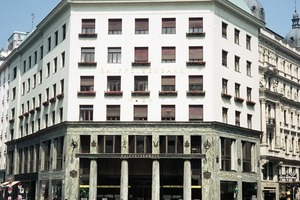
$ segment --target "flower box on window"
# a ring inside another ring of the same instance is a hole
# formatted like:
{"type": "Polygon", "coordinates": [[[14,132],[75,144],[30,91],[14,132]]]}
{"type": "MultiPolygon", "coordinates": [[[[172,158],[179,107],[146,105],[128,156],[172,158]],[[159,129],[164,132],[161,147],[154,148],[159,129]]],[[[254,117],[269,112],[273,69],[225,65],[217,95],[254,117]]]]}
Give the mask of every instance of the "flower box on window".
{"type": "Polygon", "coordinates": [[[159,91],[159,96],[177,96],[178,92],[176,91],[159,91]]]}
{"type": "Polygon", "coordinates": [[[25,117],[22,115],[17,116],[20,118],[18,119],[23,119],[25,117]]]}
{"type": "Polygon", "coordinates": [[[31,114],[33,114],[35,111],[35,109],[32,109],[28,112],[31,114]]]}
{"type": "Polygon", "coordinates": [[[196,62],[192,61],[193,62],[187,61],[186,64],[188,66],[205,66],[206,62],[204,61],[200,61],[196,62]]]}
{"type": "Polygon", "coordinates": [[[43,106],[48,106],[49,104],[49,100],[45,101],[41,104],[43,104],[43,106]]]}
{"type": "Polygon", "coordinates": [[[29,112],[26,112],[22,114],[27,117],[28,115],[29,117],[29,112]]]}
{"type": "Polygon", "coordinates": [[[240,97],[235,97],[234,99],[236,102],[243,103],[244,99],[240,97]]]}
{"type": "Polygon", "coordinates": [[[58,99],[62,99],[64,96],[64,94],[62,92],[61,94],[57,94],[56,98],[58,99]]]}
{"type": "Polygon", "coordinates": [[[123,95],[123,91],[106,91],[104,92],[105,96],[122,96],[123,95]]]}
{"type": "Polygon", "coordinates": [[[78,34],[79,38],[97,38],[97,34],[95,33],[80,33],[78,34]]]}
{"type": "Polygon", "coordinates": [[[246,104],[250,106],[255,106],[256,103],[252,101],[248,100],[247,99],[246,104]]]}
{"type": "Polygon", "coordinates": [[[77,94],[79,96],[95,96],[96,95],[96,91],[78,91],[77,94]]]}
{"type": "Polygon", "coordinates": [[[131,92],[132,96],[150,96],[150,91],[133,91],[131,92]]]}
{"type": "Polygon", "coordinates": [[[232,95],[225,93],[221,93],[221,96],[226,99],[231,99],[232,95]]]}
{"type": "Polygon", "coordinates": [[[9,122],[9,123],[13,123],[14,121],[14,119],[10,119],[9,122]]]}
{"type": "Polygon", "coordinates": [[[205,91],[188,91],[186,92],[187,96],[205,96],[205,91]]]}
{"type": "Polygon", "coordinates": [[[186,33],[186,37],[204,37],[205,36],[205,32],[193,32],[189,33],[186,33]]]}
{"type": "Polygon", "coordinates": [[[40,111],[41,109],[40,105],[39,107],[36,107],[35,109],[36,111],[40,111]]]}
{"type": "Polygon", "coordinates": [[[97,66],[97,62],[78,62],[78,66],[81,67],[87,66],[88,67],[93,67],[97,66]]]}
{"type": "Polygon", "coordinates": [[[151,64],[151,62],[145,61],[134,61],[136,62],[132,62],[132,66],[150,66],[151,64]]]}
{"type": "Polygon", "coordinates": [[[56,97],[53,97],[48,100],[52,103],[56,101],[56,97]]]}

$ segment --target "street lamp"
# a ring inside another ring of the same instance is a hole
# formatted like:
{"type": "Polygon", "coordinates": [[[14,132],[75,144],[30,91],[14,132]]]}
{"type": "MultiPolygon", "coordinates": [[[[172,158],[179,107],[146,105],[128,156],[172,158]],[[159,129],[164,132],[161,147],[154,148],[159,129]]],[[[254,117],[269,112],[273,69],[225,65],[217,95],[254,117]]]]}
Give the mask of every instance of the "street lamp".
{"type": "Polygon", "coordinates": [[[25,188],[26,200],[28,199],[29,187],[27,187],[25,188]]]}

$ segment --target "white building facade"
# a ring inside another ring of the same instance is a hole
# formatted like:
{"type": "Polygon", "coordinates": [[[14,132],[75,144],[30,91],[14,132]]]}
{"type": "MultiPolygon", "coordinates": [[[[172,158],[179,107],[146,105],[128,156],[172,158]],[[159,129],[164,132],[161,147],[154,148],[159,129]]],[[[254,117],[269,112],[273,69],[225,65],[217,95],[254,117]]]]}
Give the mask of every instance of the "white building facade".
{"type": "MultiPolygon", "coordinates": [[[[264,23],[253,16],[245,1],[223,1],[219,0],[203,1],[99,1],[88,2],[64,0],[47,16],[16,50],[12,52],[1,67],[10,70],[8,132],[10,140],[7,144],[7,179],[21,182],[30,199],[46,199],[56,195],[63,199],[120,199],[225,199],[260,198],[260,178],[259,151],[260,133],[258,49],[258,32],[264,23]]],[[[18,193],[17,188],[12,195],[18,193]]]]}

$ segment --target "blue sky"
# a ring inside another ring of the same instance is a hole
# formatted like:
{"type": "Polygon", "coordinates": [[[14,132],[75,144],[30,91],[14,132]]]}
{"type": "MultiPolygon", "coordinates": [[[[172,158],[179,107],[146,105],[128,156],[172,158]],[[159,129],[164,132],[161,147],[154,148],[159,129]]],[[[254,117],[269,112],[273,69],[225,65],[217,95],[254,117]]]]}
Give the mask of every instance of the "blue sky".
{"type": "MultiPolygon", "coordinates": [[[[6,48],[7,44],[7,39],[9,38],[13,31],[22,31],[27,32],[31,30],[32,26],[32,18],[31,16],[33,12],[35,16],[34,23],[35,27],[61,0],[0,0],[0,48],[6,48]]],[[[267,27],[280,35],[284,36],[288,33],[291,28],[291,19],[295,9],[295,0],[260,0],[265,10],[267,27]]],[[[300,14],[300,0],[296,0],[298,13],[300,14]]]]}

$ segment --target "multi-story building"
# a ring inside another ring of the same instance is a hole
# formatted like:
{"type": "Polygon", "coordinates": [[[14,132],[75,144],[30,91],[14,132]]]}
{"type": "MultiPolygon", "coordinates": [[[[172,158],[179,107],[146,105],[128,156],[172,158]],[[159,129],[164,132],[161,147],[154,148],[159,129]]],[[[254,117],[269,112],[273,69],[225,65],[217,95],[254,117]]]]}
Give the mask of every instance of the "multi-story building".
{"type": "Polygon", "coordinates": [[[280,199],[284,199],[293,196],[294,199],[300,199],[300,192],[298,188],[300,183],[300,155],[299,151],[300,145],[300,103],[299,91],[300,87],[299,83],[300,79],[300,59],[299,46],[300,27],[298,14],[295,12],[292,21],[292,29],[285,38],[280,36],[268,29],[262,29],[260,34],[259,43],[259,68],[261,76],[260,85],[261,124],[263,133],[261,139],[261,145],[262,185],[261,185],[264,198],[267,200],[280,199]]]}
{"type": "MultiPolygon", "coordinates": [[[[1,67],[10,71],[8,128],[7,157],[7,176],[9,181],[3,184],[7,186],[20,182],[19,188],[24,188],[28,199],[48,199],[55,195],[62,199],[120,199],[244,199],[255,198],[260,199],[260,172],[259,159],[260,133],[258,47],[258,33],[264,23],[254,15],[244,1],[211,0],[205,1],[167,0],[150,1],[146,0],[94,1],[63,0],[37,27],[16,50],[11,53],[1,67]]],[[[17,193],[22,189],[14,188],[12,194],[17,193]]]]}

